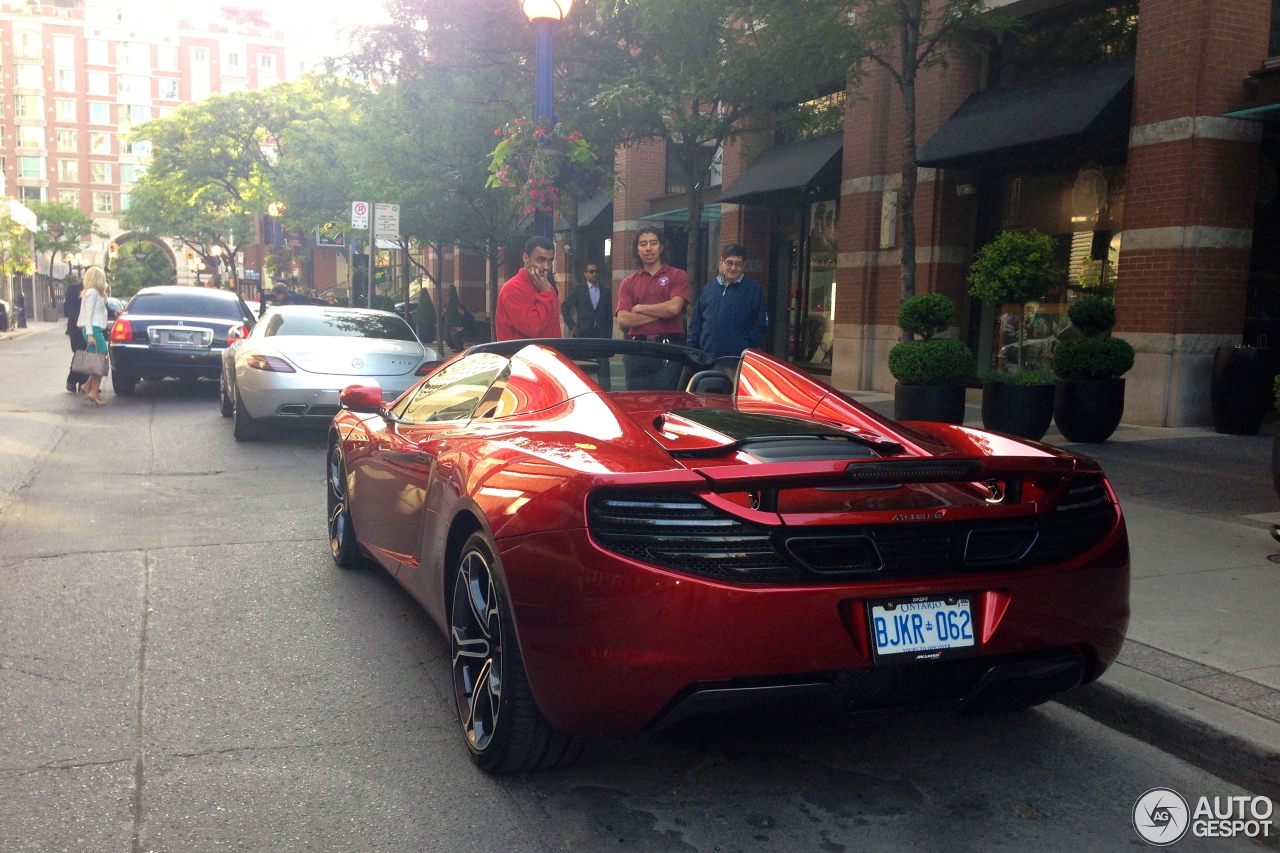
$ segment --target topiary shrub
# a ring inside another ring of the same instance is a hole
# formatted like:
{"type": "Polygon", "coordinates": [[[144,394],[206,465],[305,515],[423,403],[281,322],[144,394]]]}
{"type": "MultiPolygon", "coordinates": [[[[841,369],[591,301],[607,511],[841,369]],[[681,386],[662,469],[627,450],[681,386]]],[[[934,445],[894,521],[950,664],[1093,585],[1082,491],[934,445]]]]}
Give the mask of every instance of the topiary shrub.
{"type": "Polygon", "coordinates": [[[1003,232],[979,250],[971,267],[968,279],[972,286],[970,292],[973,297],[995,304],[1012,303],[1022,304],[1042,298],[1061,276],[1054,266],[1054,242],[1049,236],[1033,230],[1029,232],[1003,232]]]}
{"type": "Polygon", "coordinates": [[[927,293],[914,296],[903,302],[898,318],[898,325],[914,335],[918,335],[925,341],[931,340],[935,334],[946,331],[955,312],[953,301],[941,293],[927,293]]]}
{"type": "Polygon", "coordinates": [[[1068,310],[1068,316],[1073,326],[1086,336],[1095,336],[1112,328],[1115,324],[1115,305],[1111,300],[1094,296],[1087,296],[1072,304],[1068,310]]]}
{"type": "Polygon", "coordinates": [[[973,354],[967,346],[960,341],[951,339],[930,340],[901,342],[895,345],[889,355],[888,364],[891,373],[900,384],[911,386],[931,386],[958,385],[974,374],[976,363],[973,354]]]}
{"type": "Polygon", "coordinates": [[[1088,337],[1060,342],[1055,349],[1052,358],[1053,371],[1059,378],[1091,380],[1117,378],[1132,368],[1135,356],[1132,346],[1122,339],[1107,337],[1088,337]]]}

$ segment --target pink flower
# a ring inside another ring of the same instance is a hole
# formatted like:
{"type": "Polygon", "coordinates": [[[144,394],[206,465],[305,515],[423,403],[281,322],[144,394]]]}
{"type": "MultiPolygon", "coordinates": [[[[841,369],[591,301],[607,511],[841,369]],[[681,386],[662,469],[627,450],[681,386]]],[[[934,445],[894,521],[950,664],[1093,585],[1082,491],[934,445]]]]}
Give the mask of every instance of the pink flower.
{"type": "Polygon", "coordinates": [[[502,130],[500,129],[495,129],[494,134],[495,135],[501,136],[502,134],[502,130]]]}

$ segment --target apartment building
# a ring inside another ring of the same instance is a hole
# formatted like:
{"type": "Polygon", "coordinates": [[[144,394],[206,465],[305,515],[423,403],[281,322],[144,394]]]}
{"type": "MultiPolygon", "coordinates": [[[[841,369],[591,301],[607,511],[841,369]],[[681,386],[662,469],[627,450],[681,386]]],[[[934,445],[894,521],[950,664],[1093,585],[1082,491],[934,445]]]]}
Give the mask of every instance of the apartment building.
{"type": "Polygon", "coordinates": [[[133,12],[119,4],[64,0],[0,5],[0,168],[8,194],[20,200],[59,200],[75,204],[94,218],[102,232],[118,235],[120,213],[129,206],[130,189],[146,168],[150,153],[146,142],[130,140],[130,129],[144,121],[169,114],[182,104],[197,101],[209,95],[271,86],[286,75],[285,35],[256,13],[205,21],[165,19],[133,12]]]}

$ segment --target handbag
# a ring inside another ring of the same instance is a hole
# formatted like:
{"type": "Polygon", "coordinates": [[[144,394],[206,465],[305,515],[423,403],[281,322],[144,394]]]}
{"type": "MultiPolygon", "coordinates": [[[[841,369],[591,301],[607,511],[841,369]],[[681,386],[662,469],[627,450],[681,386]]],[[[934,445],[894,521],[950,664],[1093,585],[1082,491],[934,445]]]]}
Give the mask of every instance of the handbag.
{"type": "Polygon", "coordinates": [[[71,368],[74,372],[103,377],[107,376],[109,372],[109,361],[107,353],[92,353],[81,349],[73,354],[71,368]]]}

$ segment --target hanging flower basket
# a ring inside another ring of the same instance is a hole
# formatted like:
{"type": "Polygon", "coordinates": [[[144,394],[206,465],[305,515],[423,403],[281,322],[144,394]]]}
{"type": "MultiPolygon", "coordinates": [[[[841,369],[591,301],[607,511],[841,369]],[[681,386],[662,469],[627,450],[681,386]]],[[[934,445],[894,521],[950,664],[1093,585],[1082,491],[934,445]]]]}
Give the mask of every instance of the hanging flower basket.
{"type": "Polygon", "coordinates": [[[518,118],[493,132],[502,139],[492,153],[487,187],[517,187],[527,213],[553,211],[566,184],[575,184],[575,190],[589,189],[589,184],[599,182],[601,173],[597,157],[581,134],[560,124],[550,125],[544,120],[534,122],[526,118],[518,118]]]}

